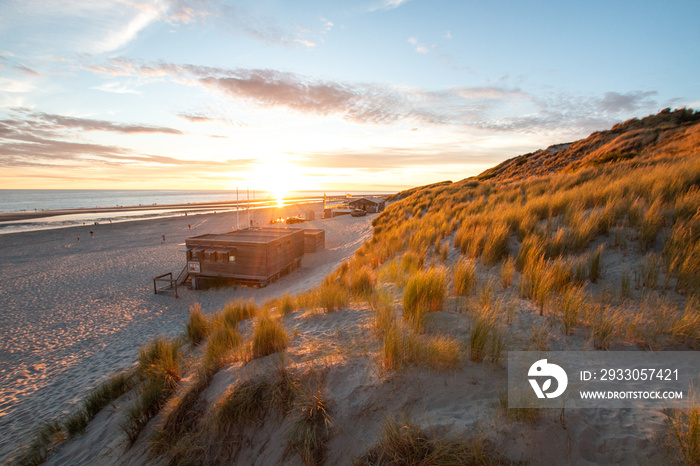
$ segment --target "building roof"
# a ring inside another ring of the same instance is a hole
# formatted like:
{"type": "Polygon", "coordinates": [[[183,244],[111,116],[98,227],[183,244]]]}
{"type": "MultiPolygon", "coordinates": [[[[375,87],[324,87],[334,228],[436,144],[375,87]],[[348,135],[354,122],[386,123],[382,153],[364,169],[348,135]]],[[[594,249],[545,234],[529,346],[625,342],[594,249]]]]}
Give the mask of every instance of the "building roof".
{"type": "Polygon", "coordinates": [[[281,228],[248,228],[219,234],[209,234],[192,237],[187,239],[187,241],[193,240],[197,243],[211,242],[236,243],[267,243],[291,235],[301,229],[281,228]]]}
{"type": "Polygon", "coordinates": [[[365,200],[376,204],[380,204],[385,202],[384,200],[376,197],[368,196],[352,199],[348,201],[351,204],[358,201],[365,200]]]}

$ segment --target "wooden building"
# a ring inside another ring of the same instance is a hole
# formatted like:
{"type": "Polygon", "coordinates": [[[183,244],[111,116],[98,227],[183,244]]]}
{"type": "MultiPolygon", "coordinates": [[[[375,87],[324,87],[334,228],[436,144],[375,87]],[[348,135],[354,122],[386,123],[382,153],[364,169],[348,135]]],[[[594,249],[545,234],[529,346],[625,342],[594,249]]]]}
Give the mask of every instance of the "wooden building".
{"type": "Polygon", "coordinates": [[[197,289],[204,279],[222,277],[244,283],[255,284],[264,286],[284,274],[299,266],[305,251],[305,230],[284,228],[250,228],[221,234],[207,234],[186,239],[186,250],[189,274],[192,278],[192,286],[197,289]]]}
{"type": "Polygon", "coordinates": [[[304,229],[304,253],[314,253],[325,248],[325,230],[321,229],[304,229]]]}
{"type": "Polygon", "coordinates": [[[377,213],[383,211],[385,207],[386,203],[384,199],[368,196],[350,200],[349,199],[348,204],[350,208],[363,210],[369,213],[377,213]]]}

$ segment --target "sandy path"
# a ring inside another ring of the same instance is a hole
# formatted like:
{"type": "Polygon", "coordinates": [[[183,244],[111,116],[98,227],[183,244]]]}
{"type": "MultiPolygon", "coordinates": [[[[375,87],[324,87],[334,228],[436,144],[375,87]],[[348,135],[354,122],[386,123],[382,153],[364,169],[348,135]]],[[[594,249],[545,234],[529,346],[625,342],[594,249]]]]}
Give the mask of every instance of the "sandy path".
{"type": "MultiPolygon", "coordinates": [[[[199,234],[227,231],[235,224],[235,214],[226,213],[13,234],[0,236],[0,417],[0,458],[4,458],[27,440],[32,429],[40,423],[68,411],[102,378],[119,369],[134,364],[139,346],[158,334],[177,335],[183,330],[189,307],[199,301],[205,312],[212,312],[234,298],[253,298],[259,303],[288,291],[294,293],[313,287],[371,236],[371,216],[359,218],[346,216],[305,223],[301,227],[325,228],[326,232],[326,250],[305,256],[299,269],[264,289],[242,287],[203,291],[183,290],[179,300],[169,295],[153,295],[152,277],[170,271],[176,273],[184,266],[184,254],[177,250],[187,237],[199,234]],[[168,242],[162,244],[160,235],[164,233],[168,242]],[[96,237],[89,237],[91,228],[96,237]],[[197,228],[190,231],[187,224],[197,228]]],[[[305,212],[311,208],[307,205],[257,213],[261,225],[270,218],[305,212]]],[[[321,207],[315,206],[316,216],[320,217],[321,207]]],[[[241,224],[245,223],[246,216],[241,213],[241,224]]]]}

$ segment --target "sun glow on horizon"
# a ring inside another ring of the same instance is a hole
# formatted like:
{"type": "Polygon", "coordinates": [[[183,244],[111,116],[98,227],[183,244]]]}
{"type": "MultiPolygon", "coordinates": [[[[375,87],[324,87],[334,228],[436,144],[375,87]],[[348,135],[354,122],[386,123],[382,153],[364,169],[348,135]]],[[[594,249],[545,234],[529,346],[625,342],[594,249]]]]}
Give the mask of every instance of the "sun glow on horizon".
{"type": "Polygon", "coordinates": [[[286,160],[281,160],[278,158],[271,158],[271,159],[259,162],[251,173],[249,177],[251,188],[257,191],[264,191],[272,194],[272,198],[276,200],[278,207],[284,207],[284,199],[288,197],[290,193],[296,191],[313,189],[308,186],[306,177],[299,168],[286,160]]]}

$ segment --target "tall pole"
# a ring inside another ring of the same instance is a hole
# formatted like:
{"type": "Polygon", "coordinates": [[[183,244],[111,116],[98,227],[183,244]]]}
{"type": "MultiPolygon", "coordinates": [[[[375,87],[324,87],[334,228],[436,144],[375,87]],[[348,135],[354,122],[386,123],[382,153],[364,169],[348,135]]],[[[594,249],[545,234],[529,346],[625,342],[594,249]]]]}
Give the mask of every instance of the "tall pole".
{"type": "Polygon", "coordinates": [[[240,229],[239,222],[239,191],[237,186],[236,191],[237,196],[236,209],[236,219],[237,221],[236,230],[240,229]]]}
{"type": "Polygon", "coordinates": [[[249,186],[247,189],[247,214],[248,222],[247,227],[250,227],[250,195],[249,186]]]}

